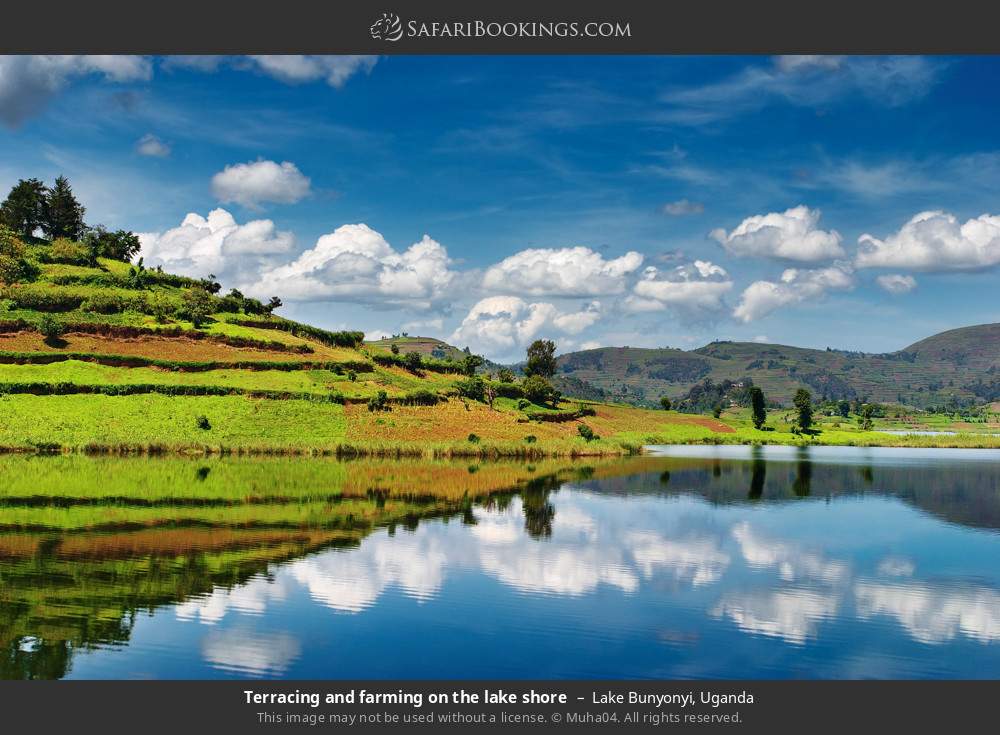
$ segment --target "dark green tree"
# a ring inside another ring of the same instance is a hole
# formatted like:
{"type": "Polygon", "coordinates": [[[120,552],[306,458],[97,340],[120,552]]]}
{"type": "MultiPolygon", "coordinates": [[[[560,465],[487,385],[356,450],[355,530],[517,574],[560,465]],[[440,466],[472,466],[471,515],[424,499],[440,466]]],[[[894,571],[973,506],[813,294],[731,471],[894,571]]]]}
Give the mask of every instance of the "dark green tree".
{"type": "Polygon", "coordinates": [[[812,406],[812,398],[810,392],[804,388],[800,388],[796,392],[793,399],[793,404],[796,410],[798,427],[803,431],[808,431],[812,424],[813,409],[812,406]]]}
{"type": "Polygon", "coordinates": [[[753,386],[750,390],[750,396],[752,412],[752,419],[754,427],[759,430],[763,427],[766,420],[766,403],[763,391],[757,386],[753,386]]]}
{"type": "Polygon", "coordinates": [[[204,289],[200,287],[193,287],[184,291],[182,297],[182,304],[179,315],[191,321],[195,328],[200,328],[203,324],[215,310],[215,299],[204,289]]]}
{"type": "Polygon", "coordinates": [[[860,416],[859,418],[860,428],[865,431],[870,431],[873,427],[873,418],[875,411],[875,406],[869,403],[862,406],[860,416]]]}
{"type": "Polygon", "coordinates": [[[521,384],[524,397],[533,403],[540,405],[551,404],[549,405],[556,406],[561,398],[560,392],[555,390],[548,381],[539,375],[531,375],[523,380],[521,384]]]}
{"type": "Polygon", "coordinates": [[[515,378],[513,371],[508,368],[504,367],[499,369],[497,376],[498,381],[505,383],[510,383],[514,382],[515,378]]]}
{"type": "Polygon", "coordinates": [[[545,378],[550,378],[555,374],[557,367],[555,356],[555,343],[550,340],[535,340],[527,349],[527,361],[524,371],[526,376],[539,376],[545,378]]]}
{"type": "Polygon", "coordinates": [[[33,236],[34,232],[42,226],[46,196],[46,189],[43,183],[37,179],[23,179],[13,186],[8,196],[0,206],[0,224],[4,224],[22,238],[27,239],[33,236]]]}
{"type": "Polygon", "coordinates": [[[671,399],[667,396],[661,396],[660,403],[662,408],[667,411],[671,410],[672,404],[671,399]]]}
{"type": "Polygon", "coordinates": [[[404,362],[407,369],[411,372],[415,373],[419,372],[423,365],[422,356],[416,352],[408,352],[404,358],[404,362]]]}
{"type": "Polygon", "coordinates": [[[85,230],[84,219],[85,209],[76,198],[67,179],[61,176],[56,179],[55,184],[47,193],[44,201],[43,216],[41,225],[43,230],[50,239],[64,237],[76,240],[80,238],[85,230]]]}
{"type": "Polygon", "coordinates": [[[484,364],[484,359],[480,356],[472,354],[469,354],[464,357],[462,364],[462,368],[465,375],[470,376],[474,376],[478,368],[484,364]]]}

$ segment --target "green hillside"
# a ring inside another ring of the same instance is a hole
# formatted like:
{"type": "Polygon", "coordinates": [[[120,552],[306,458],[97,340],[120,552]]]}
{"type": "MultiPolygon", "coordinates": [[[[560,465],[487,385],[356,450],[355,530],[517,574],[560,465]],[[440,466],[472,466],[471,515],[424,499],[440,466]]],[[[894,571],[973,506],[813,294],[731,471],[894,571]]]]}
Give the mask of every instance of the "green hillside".
{"type": "Polygon", "coordinates": [[[133,233],[86,226],[68,183],[61,178],[62,218],[52,219],[55,208],[41,205],[57,195],[39,182],[20,182],[0,208],[0,452],[172,453],[520,457],[633,453],[641,442],[651,438],[697,441],[734,430],[722,422],[627,406],[569,401],[543,377],[521,378],[436,340],[403,337],[366,343],[361,331],[330,331],[282,318],[277,295],[263,301],[223,287],[212,277],[197,279],[144,267],[139,240],[133,233]]]}
{"type": "Polygon", "coordinates": [[[609,399],[653,405],[664,395],[679,398],[697,383],[709,379],[716,382],[748,377],[765,392],[769,399],[787,405],[796,390],[804,387],[817,397],[857,399],[922,407],[989,402],[1000,398],[1000,323],[952,330],[926,339],[897,352],[871,354],[830,349],[818,350],[781,345],[738,342],[715,342],[695,350],[624,348],[611,347],[564,354],[558,358],[560,375],[581,380],[604,391],[609,399]]]}

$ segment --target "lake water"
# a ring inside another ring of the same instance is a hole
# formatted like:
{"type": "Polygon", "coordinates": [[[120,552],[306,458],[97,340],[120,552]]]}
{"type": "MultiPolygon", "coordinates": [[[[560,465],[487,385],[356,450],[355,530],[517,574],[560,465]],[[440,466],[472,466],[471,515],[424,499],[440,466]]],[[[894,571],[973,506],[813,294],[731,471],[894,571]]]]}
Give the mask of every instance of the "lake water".
{"type": "Polygon", "coordinates": [[[132,459],[69,457],[0,457],[0,615],[0,676],[60,678],[1000,678],[1000,451],[822,448],[662,447],[652,455],[618,460],[521,463],[132,459]]]}

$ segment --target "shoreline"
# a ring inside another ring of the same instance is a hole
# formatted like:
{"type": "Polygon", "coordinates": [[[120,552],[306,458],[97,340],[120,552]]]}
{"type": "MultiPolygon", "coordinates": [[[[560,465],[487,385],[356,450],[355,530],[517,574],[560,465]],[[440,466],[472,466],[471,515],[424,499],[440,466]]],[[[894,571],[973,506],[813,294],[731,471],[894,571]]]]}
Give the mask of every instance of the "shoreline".
{"type": "Polygon", "coordinates": [[[858,440],[824,441],[821,435],[803,439],[798,437],[775,441],[762,441],[733,433],[695,439],[650,436],[636,443],[611,439],[595,442],[595,446],[519,446],[487,444],[472,447],[444,444],[417,446],[406,444],[375,446],[340,444],[331,447],[266,445],[231,446],[193,443],[182,444],[150,443],[109,443],[91,442],[81,445],[64,445],[58,442],[0,446],[0,454],[17,454],[37,456],[74,454],[96,456],[228,456],[261,457],[265,456],[404,459],[479,459],[483,460],[609,457],[655,456],[651,448],[657,446],[724,446],[829,447],[1000,450],[1000,436],[987,434],[959,433],[944,435],[906,434],[888,434],[876,431],[858,435],[858,440]],[[879,434],[884,437],[870,437],[879,434]]]}

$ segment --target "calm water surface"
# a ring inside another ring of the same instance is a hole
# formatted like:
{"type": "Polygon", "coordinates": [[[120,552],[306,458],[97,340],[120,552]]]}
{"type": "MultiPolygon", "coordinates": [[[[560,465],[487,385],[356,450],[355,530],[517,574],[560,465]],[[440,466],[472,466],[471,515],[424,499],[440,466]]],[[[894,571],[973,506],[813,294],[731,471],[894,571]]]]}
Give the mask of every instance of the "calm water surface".
{"type": "Polygon", "coordinates": [[[0,468],[10,481],[0,500],[0,634],[4,677],[141,678],[285,677],[290,678],[1000,678],[1000,453],[990,450],[696,447],[661,447],[655,456],[600,462],[519,464],[272,462],[8,458],[0,468]]]}

